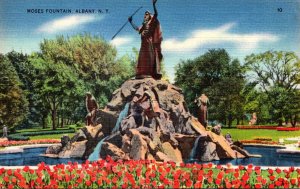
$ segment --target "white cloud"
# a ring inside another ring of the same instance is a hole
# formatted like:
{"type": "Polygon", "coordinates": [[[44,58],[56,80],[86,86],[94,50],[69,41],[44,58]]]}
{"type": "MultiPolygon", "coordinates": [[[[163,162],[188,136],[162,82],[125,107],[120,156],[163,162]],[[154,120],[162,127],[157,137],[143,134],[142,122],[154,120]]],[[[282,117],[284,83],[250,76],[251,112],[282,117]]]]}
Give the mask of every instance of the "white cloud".
{"type": "Polygon", "coordinates": [[[100,19],[103,17],[97,17],[93,15],[71,15],[73,16],[68,16],[61,18],[49,21],[40,26],[37,30],[38,32],[53,33],[54,33],[71,29],[76,27],[80,25],[95,21],[100,19]]]}
{"type": "Polygon", "coordinates": [[[128,44],[132,42],[133,42],[133,38],[129,37],[118,37],[114,38],[111,42],[111,44],[116,46],[117,47],[123,46],[128,44]]]}
{"type": "Polygon", "coordinates": [[[229,31],[235,26],[235,23],[228,23],[220,27],[213,29],[201,29],[193,31],[189,37],[183,40],[179,40],[175,38],[167,39],[162,43],[162,48],[166,51],[187,52],[195,50],[200,47],[211,44],[232,43],[238,46],[241,51],[246,51],[254,49],[258,47],[259,43],[264,42],[275,42],[279,40],[278,36],[268,33],[256,33],[236,34],[229,31]]]}

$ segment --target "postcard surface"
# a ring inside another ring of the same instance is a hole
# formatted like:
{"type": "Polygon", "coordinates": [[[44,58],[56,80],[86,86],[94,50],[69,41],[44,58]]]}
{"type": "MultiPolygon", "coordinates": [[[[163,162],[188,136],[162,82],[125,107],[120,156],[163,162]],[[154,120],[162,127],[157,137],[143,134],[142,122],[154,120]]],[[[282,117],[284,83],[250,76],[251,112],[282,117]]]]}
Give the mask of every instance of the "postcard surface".
{"type": "MultiPolygon", "coordinates": [[[[9,141],[26,140],[36,140],[35,143],[60,143],[63,147],[50,147],[47,151],[55,157],[98,160],[101,149],[113,149],[110,155],[116,159],[140,159],[185,162],[192,160],[199,162],[212,162],[220,164],[232,163],[236,165],[252,164],[262,166],[300,166],[297,156],[291,161],[279,155],[283,154],[289,156],[291,151],[299,154],[300,90],[300,0],[164,0],[26,0],[0,0],[0,126],[3,136],[0,140],[0,146],[5,147],[19,143],[9,143],[9,141]],[[82,131],[102,128],[101,135],[90,134],[85,137],[73,134],[84,127],[90,128],[82,131]],[[241,143],[250,144],[277,145],[276,149],[249,147],[244,150],[241,143]],[[72,146],[73,151],[63,151],[64,145],[72,146]],[[259,162],[260,156],[270,158],[259,162]],[[110,134],[115,134],[116,138],[109,138],[110,134]],[[94,147],[88,150],[85,144],[94,147]],[[256,157],[256,159],[245,159],[245,157],[256,157]],[[72,139],[68,138],[67,133],[71,133],[72,139]],[[76,145],[69,143],[76,140],[76,145]],[[93,139],[98,142],[90,144],[93,139]],[[271,161],[276,156],[277,161],[271,161]]],[[[33,165],[45,160],[22,160],[19,164],[15,164],[10,151],[1,153],[0,147],[0,166],[21,165],[33,165]]],[[[43,153],[48,146],[42,146],[35,154],[43,153]]],[[[51,162],[57,164],[65,161],[51,162]]]]}

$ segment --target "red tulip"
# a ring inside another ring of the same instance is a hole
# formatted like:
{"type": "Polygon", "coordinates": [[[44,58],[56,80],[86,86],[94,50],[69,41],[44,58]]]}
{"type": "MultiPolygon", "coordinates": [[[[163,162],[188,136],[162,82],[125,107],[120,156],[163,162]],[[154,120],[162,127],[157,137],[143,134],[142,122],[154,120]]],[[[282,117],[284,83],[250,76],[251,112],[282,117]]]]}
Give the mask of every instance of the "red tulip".
{"type": "Polygon", "coordinates": [[[289,188],[289,184],[287,183],[285,183],[284,186],[284,188],[289,188]]]}
{"type": "Polygon", "coordinates": [[[6,175],[3,179],[4,181],[8,183],[9,181],[9,177],[7,176],[6,175]]]}
{"type": "Polygon", "coordinates": [[[269,176],[269,179],[272,181],[276,180],[275,179],[275,177],[276,176],[273,175],[269,176]]]}
{"type": "Polygon", "coordinates": [[[275,185],[277,186],[281,186],[282,184],[282,182],[281,182],[277,180],[276,182],[275,180],[275,185]]]}
{"type": "Polygon", "coordinates": [[[246,168],[242,165],[239,165],[239,170],[244,170],[246,168]]]}
{"type": "Polygon", "coordinates": [[[153,180],[152,185],[154,188],[158,186],[157,185],[156,181],[154,181],[153,180]]]}
{"type": "Polygon", "coordinates": [[[194,188],[202,188],[202,182],[198,181],[194,184],[194,188]]]}
{"type": "Polygon", "coordinates": [[[260,182],[262,181],[262,176],[257,176],[256,179],[259,183],[260,182]]]}
{"type": "Polygon", "coordinates": [[[219,185],[217,186],[221,185],[222,181],[221,179],[216,179],[215,183],[217,184],[215,185],[219,185]]]}
{"type": "Polygon", "coordinates": [[[89,187],[91,186],[92,182],[90,180],[86,180],[88,181],[85,181],[85,185],[89,187]]]}
{"type": "Polygon", "coordinates": [[[231,188],[232,186],[233,185],[229,182],[225,182],[226,189],[227,188],[231,188]]]}
{"type": "Polygon", "coordinates": [[[268,169],[269,174],[271,174],[272,175],[274,171],[272,169],[268,169]]]}
{"type": "Polygon", "coordinates": [[[249,177],[250,176],[246,173],[244,173],[243,177],[242,175],[242,180],[246,182],[248,181],[249,177]]]}
{"type": "Polygon", "coordinates": [[[297,180],[293,178],[293,179],[290,180],[290,181],[292,185],[296,185],[297,181],[297,180]]]}
{"type": "Polygon", "coordinates": [[[192,187],[193,183],[190,179],[185,182],[187,183],[185,183],[188,188],[192,187]]]}
{"type": "Polygon", "coordinates": [[[235,172],[234,175],[234,176],[236,179],[239,178],[239,172],[235,172]]]}
{"type": "Polygon", "coordinates": [[[260,184],[255,184],[255,186],[253,187],[258,188],[262,188],[262,185],[260,184]]]}
{"type": "Polygon", "coordinates": [[[212,177],[208,177],[207,180],[210,185],[213,181],[213,178],[212,177]]]}
{"type": "Polygon", "coordinates": [[[269,184],[268,188],[269,187],[271,189],[275,188],[275,185],[273,184],[269,184]]]}
{"type": "Polygon", "coordinates": [[[12,170],[11,169],[7,170],[6,174],[7,173],[10,177],[12,174],[12,170]]]}
{"type": "Polygon", "coordinates": [[[249,169],[252,169],[253,167],[252,163],[251,165],[250,163],[248,166],[249,169]]]}
{"type": "Polygon", "coordinates": [[[278,174],[282,172],[281,171],[279,168],[275,168],[277,169],[275,170],[278,174]]]}

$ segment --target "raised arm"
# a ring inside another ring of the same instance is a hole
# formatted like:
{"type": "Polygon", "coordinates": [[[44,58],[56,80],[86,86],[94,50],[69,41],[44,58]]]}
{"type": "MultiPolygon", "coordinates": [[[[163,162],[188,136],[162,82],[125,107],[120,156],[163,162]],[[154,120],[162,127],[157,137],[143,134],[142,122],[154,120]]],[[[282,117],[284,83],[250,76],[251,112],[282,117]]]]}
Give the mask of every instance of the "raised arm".
{"type": "Polygon", "coordinates": [[[156,18],[158,15],[158,13],[156,8],[156,4],[157,0],[153,0],[153,3],[154,15],[156,18]]]}
{"type": "Polygon", "coordinates": [[[128,19],[128,20],[133,28],[134,29],[137,31],[139,31],[139,28],[134,24],[132,20],[132,16],[131,15],[128,19]]]}

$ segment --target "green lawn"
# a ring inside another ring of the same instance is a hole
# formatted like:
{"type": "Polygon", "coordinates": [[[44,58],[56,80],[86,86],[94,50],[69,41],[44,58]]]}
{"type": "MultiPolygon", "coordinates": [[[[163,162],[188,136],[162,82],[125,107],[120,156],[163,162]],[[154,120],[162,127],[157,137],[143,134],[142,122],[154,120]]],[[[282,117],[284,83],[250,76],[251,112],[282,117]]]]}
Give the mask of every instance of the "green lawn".
{"type": "MultiPolygon", "coordinates": [[[[251,140],[257,138],[269,138],[277,142],[279,141],[279,138],[284,138],[299,137],[300,135],[300,131],[279,131],[275,130],[259,129],[252,129],[246,130],[242,129],[230,128],[222,128],[222,133],[224,136],[228,132],[230,133],[234,141],[239,140],[251,140]]],[[[55,134],[51,135],[47,135],[33,136],[29,138],[31,139],[59,139],[61,138],[63,134],[55,134]]],[[[18,130],[18,132],[25,132],[44,131],[51,130],[50,128],[46,129],[42,129],[39,128],[35,129],[28,129],[18,130]]],[[[74,136],[75,133],[67,133],[70,137],[74,136]]]]}
{"type": "MultiPolygon", "coordinates": [[[[61,139],[61,137],[65,134],[54,134],[52,135],[47,135],[33,136],[30,137],[30,140],[43,139],[61,139]]],[[[74,136],[75,133],[67,133],[67,134],[70,138],[74,136]]]]}
{"type": "Polygon", "coordinates": [[[228,131],[231,135],[234,141],[239,140],[249,140],[257,138],[270,138],[274,141],[278,142],[279,140],[279,138],[284,138],[299,137],[300,135],[300,131],[279,131],[275,130],[259,129],[248,129],[250,130],[239,129],[233,128],[235,129],[222,128],[222,134],[225,136],[228,131]]]}

